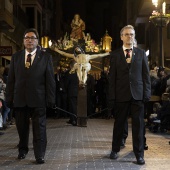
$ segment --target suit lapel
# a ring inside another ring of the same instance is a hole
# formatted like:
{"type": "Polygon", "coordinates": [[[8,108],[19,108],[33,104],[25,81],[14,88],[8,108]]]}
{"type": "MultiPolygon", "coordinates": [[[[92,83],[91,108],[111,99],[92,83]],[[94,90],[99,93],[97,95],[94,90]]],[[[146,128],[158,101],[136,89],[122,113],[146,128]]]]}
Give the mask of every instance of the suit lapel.
{"type": "Polygon", "coordinates": [[[39,61],[41,55],[40,54],[41,51],[38,49],[37,49],[35,57],[31,67],[35,67],[36,65],[39,61]]]}
{"type": "Polygon", "coordinates": [[[132,57],[131,64],[133,64],[136,59],[137,54],[137,50],[134,46],[132,53],[132,57]]]}
{"type": "Polygon", "coordinates": [[[23,50],[22,52],[21,50],[20,59],[20,63],[22,64],[20,64],[24,70],[25,66],[25,50],[23,50]]]}
{"type": "Polygon", "coordinates": [[[128,67],[129,69],[128,64],[126,60],[125,55],[123,49],[124,48],[121,48],[120,53],[121,62],[125,65],[126,65],[127,69],[128,67]]]}
{"type": "Polygon", "coordinates": [[[120,53],[121,58],[122,62],[126,63],[127,65],[126,59],[124,53],[123,48],[121,48],[120,53]]]}

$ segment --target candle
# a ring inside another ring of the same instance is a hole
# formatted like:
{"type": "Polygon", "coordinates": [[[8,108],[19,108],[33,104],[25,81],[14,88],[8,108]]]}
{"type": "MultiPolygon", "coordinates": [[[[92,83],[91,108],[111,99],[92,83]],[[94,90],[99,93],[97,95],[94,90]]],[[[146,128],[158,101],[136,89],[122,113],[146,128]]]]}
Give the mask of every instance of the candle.
{"type": "Polygon", "coordinates": [[[162,14],[165,15],[166,11],[166,3],[165,1],[162,5],[162,14]]]}

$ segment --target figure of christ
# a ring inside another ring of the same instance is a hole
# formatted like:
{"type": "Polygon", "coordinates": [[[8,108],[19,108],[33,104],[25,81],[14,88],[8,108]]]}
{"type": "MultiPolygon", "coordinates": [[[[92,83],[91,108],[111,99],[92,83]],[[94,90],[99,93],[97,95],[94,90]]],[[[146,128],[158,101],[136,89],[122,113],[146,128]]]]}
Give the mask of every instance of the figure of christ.
{"type": "MultiPolygon", "coordinates": [[[[91,68],[91,64],[88,62],[93,59],[98,58],[104,57],[110,55],[110,53],[109,52],[105,53],[95,54],[91,55],[89,54],[85,54],[84,51],[79,49],[80,54],[75,54],[75,53],[73,54],[67,53],[58,49],[59,48],[54,47],[54,48],[51,49],[53,50],[64,56],[69,58],[73,58],[76,62],[74,65],[74,68],[70,71],[76,71],[79,79],[79,85],[84,86],[86,85],[87,78],[87,74],[90,70],[91,68]]],[[[77,50],[79,47],[74,48],[77,50]]]]}

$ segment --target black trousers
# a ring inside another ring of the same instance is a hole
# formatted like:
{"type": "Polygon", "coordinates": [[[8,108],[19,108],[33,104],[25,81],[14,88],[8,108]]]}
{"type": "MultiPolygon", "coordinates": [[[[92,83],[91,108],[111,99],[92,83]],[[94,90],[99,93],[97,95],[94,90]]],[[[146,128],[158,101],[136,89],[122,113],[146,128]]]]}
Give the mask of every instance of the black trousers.
{"type": "Polygon", "coordinates": [[[143,137],[144,119],[144,103],[141,101],[136,101],[132,99],[131,101],[125,102],[117,102],[115,105],[115,110],[116,114],[115,119],[113,133],[112,147],[112,151],[117,152],[119,152],[123,134],[124,132],[124,127],[128,117],[128,114],[131,113],[132,121],[132,132],[133,146],[133,150],[136,157],[137,158],[141,156],[143,157],[144,155],[144,142],[143,137]]]}
{"type": "Polygon", "coordinates": [[[69,103],[68,104],[68,108],[69,112],[73,114],[74,115],[70,115],[70,118],[71,122],[75,121],[76,123],[77,119],[76,116],[77,118],[77,97],[75,96],[71,96],[73,97],[69,97],[68,101],[69,103]]]}
{"type": "Polygon", "coordinates": [[[126,121],[125,120],[124,128],[123,139],[126,140],[128,136],[128,117],[126,121]]]}
{"type": "Polygon", "coordinates": [[[34,108],[25,107],[21,108],[15,108],[15,113],[16,125],[19,137],[19,153],[23,153],[27,154],[29,150],[28,146],[29,142],[29,126],[32,121],[33,140],[33,144],[34,154],[36,159],[42,157],[40,158],[44,158],[46,149],[47,142],[46,127],[46,108],[34,108]]]}
{"type": "MultiPolygon", "coordinates": [[[[125,123],[124,127],[124,131],[122,139],[126,140],[128,136],[128,120],[126,120],[125,123]]],[[[144,120],[144,125],[143,134],[144,134],[143,138],[144,142],[144,147],[146,144],[146,136],[145,138],[146,131],[145,126],[145,122],[144,120]]]]}

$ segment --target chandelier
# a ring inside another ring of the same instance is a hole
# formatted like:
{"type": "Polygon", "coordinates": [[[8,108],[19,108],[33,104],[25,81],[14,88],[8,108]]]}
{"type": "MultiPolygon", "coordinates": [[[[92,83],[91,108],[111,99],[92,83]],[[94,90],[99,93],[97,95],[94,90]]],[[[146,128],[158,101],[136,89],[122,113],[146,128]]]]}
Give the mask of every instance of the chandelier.
{"type": "Polygon", "coordinates": [[[157,9],[158,5],[158,2],[160,1],[156,0],[152,0],[153,5],[157,8],[152,12],[152,14],[149,18],[150,21],[152,21],[152,23],[156,26],[164,27],[165,26],[169,23],[170,18],[170,14],[166,14],[166,2],[163,0],[159,0],[162,2],[160,3],[159,4],[159,9],[157,9]]]}

